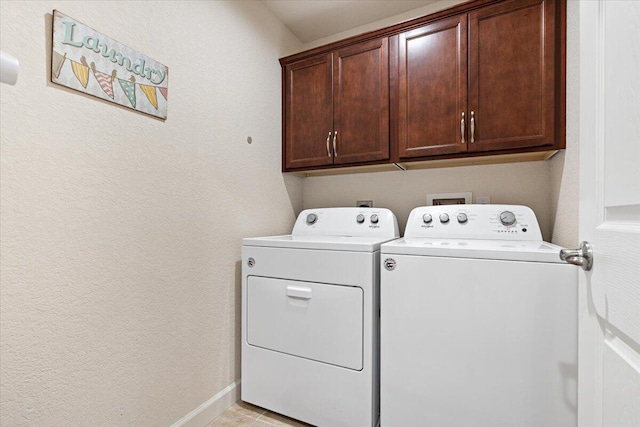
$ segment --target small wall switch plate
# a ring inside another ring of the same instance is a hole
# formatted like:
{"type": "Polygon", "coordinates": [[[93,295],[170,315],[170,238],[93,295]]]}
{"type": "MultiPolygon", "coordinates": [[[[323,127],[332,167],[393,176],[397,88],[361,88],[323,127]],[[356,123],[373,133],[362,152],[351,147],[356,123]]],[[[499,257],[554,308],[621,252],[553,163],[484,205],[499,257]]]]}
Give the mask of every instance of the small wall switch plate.
{"type": "Polygon", "coordinates": [[[476,203],[479,204],[489,204],[491,203],[490,196],[477,196],[476,199],[476,203]]]}
{"type": "Polygon", "coordinates": [[[449,193],[431,194],[427,194],[427,206],[442,205],[465,204],[472,204],[472,192],[461,192],[459,193],[449,193]]]}
{"type": "Polygon", "coordinates": [[[373,207],[373,201],[357,201],[356,203],[356,207],[369,207],[369,208],[373,207]]]}

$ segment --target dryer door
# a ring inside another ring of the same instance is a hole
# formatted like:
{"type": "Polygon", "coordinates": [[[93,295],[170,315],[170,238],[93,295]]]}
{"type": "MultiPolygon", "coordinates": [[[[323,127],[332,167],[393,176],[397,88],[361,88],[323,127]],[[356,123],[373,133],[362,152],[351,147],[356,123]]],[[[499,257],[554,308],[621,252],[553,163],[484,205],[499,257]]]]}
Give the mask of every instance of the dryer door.
{"type": "Polygon", "coordinates": [[[355,370],[363,370],[363,290],[358,287],[333,285],[253,276],[249,276],[247,283],[247,338],[248,344],[259,347],[355,370]]]}

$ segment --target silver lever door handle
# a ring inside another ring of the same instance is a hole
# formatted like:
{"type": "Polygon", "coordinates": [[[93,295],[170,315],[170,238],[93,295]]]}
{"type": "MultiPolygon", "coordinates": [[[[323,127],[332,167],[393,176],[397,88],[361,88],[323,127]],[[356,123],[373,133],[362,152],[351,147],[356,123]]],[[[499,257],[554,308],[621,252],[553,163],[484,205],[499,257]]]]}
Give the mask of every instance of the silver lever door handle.
{"type": "Polygon", "coordinates": [[[337,129],[334,133],[333,140],[333,149],[334,155],[336,158],[338,154],[337,152],[336,145],[336,141],[338,132],[337,129]]]}
{"type": "Polygon", "coordinates": [[[574,250],[566,249],[562,249],[559,254],[561,260],[574,265],[580,266],[583,270],[588,271],[592,270],[593,262],[593,251],[590,243],[584,241],[580,243],[579,248],[574,250]]]}
{"type": "Polygon", "coordinates": [[[461,143],[464,144],[465,142],[465,114],[466,113],[462,112],[460,125],[461,129],[461,143]]]}
{"type": "Polygon", "coordinates": [[[329,144],[330,138],[331,136],[331,132],[329,132],[326,141],[326,147],[328,155],[328,157],[332,157],[331,152],[329,144]]]}
{"type": "Polygon", "coordinates": [[[474,137],[475,131],[475,122],[474,111],[471,111],[471,117],[470,122],[471,132],[470,141],[471,143],[475,143],[475,135],[474,137]]]}

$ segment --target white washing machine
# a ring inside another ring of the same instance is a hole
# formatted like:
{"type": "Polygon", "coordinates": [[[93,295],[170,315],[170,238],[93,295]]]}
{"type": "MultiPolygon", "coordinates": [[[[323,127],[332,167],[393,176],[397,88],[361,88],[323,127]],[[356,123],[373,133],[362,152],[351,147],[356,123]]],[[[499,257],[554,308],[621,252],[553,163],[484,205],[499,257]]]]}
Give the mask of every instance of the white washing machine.
{"type": "Polygon", "coordinates": [[[559,261],[560,247],[544,242],[534,212],[527,207],[506,205],[452,205],[418,207],[409,216],[404,238],[382,245],[381,250],[381,427],[423,426],[428,427],[568,427],[577,425],[577,268],[559,261]]]}
{"type": "Polygon", "coordinates": [[[317,426],[373,427],[379,419],[379,245],[399,236],[397,221],[393,213],[387,209],[367,208],[329,208],[305,210],[298,216],[291,235],[243,239],[242,258],[243,267],[242,290],[242,346],[241,359],[242,379],[241,394],[242,400],[317,426]]]}

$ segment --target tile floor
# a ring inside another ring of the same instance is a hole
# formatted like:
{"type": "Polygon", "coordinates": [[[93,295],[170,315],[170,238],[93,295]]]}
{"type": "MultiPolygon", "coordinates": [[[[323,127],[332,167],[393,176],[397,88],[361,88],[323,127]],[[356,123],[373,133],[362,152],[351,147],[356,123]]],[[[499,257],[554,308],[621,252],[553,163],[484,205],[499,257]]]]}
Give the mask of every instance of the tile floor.
{"type": "Polygon", "coordinates": [[[230,407],[206,427],[283,427],[287,426],[300,427],[309,427],[310,425],[292,419],[266,410],[262,408],[240,401],[230,407]]]}

